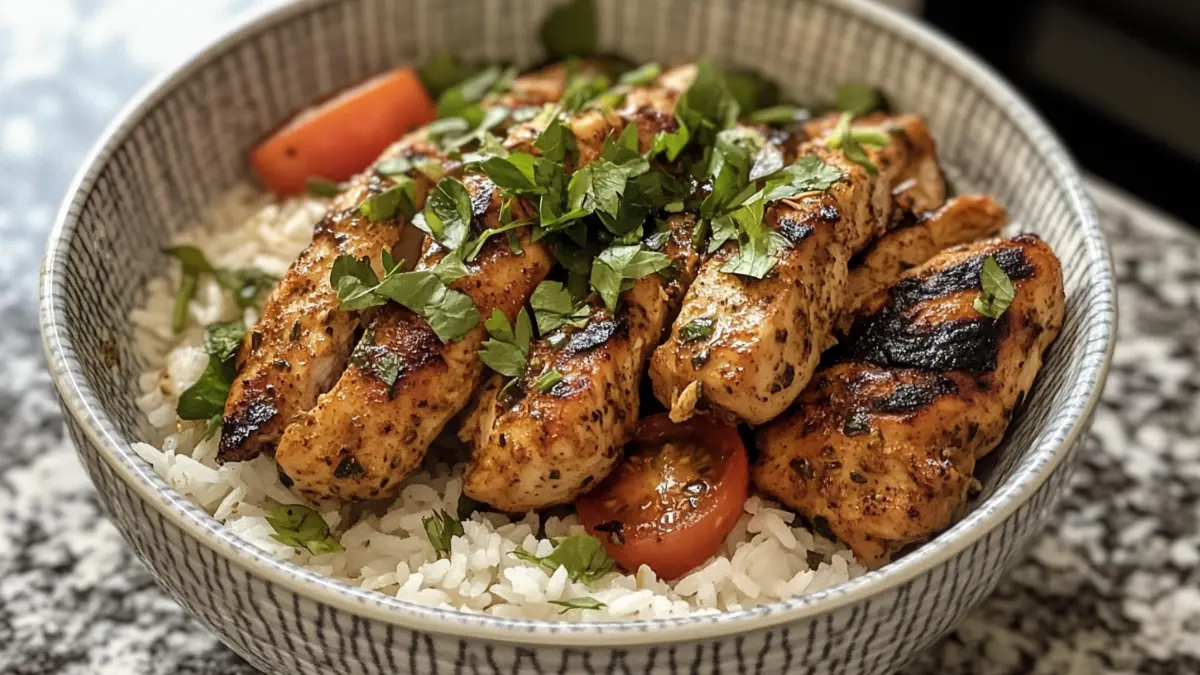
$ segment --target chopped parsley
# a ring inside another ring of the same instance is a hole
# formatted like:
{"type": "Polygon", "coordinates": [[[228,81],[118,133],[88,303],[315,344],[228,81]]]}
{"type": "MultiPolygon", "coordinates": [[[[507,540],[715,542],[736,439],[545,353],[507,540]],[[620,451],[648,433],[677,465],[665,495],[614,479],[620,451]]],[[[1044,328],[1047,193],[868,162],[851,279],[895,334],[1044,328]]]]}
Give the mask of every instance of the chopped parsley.
{"type": "Polygon", "coordinates": [[[878,173],[878,169],[870,159],[863,146],[883,147],[889,140],[886,134],[875,130],[852,129],[851,124],[854,115],[849,112],[843,112],[837,124],[826,140],[826,145],[831,148],[840,149],[846,158],[864,167],[868,173],[874,175],[878,173]]]}
{"type": "Polygon", "coordinates": [[[565,378],[558,370],[552,369],[544,373],[533,383],[533,389],[540,393],[546,393],[565,378]]]}
{"type": "Polygon", "coordinates": [[[365,332],[352,353],[349,360],[351,364],[366,372],[375,376],[387,386],[390,392],[400,374],[403,364],[398,354],[393,350],[385,346],[377,344],[374,327],[370,327],[365,332]]]}
{"type": "Polygon", "coordinates": [[[341,255],[335,261],[331,269],[330,283],[337,295],[342,310],[359,310],[386,304],[390,299],[422,316],[443,343],[460,339],[479,323],[480,316],[471,299],[460,291],[449,289],[436,272],[426,270],[402,272],[403,261],[394,261],[389,254],[384,257],[384,278],[380,281],[366,259],[356,259],[348,255],[341,255]]]}
{"type": "Polygon", "coordinates": [[[204,275],[211,275],[223,287],[231,292],[238,307],[243,309],[258,305],[261,296],[278,282],[277,278],[253,268],[236,269],[215,267],[207,260],[202,251],[192,246],[181,246],[165,249],[166,253],[179,261],[182,266],[182,275],[172,314],[172,327],[175,333],[181,333],[187,324],[187,313],[190,302],[194,297],[200,280],[204,275]]]}
{"type": "Polygon", "coordinates": [[[492,314],[484,324],[490,337],[482,344],[479,354],[482,362],[497,372],[510,377],[518,377],[524,370],[532,338],[532,326],[526,310],[522,308],[518,314],[515,325],[510,324],[504,314],[498,309],[494,309],[492,314]]]}
{"type": "Polygon", "coordinates": [[[590,307],[584,303],[576,303],[571,293],[562,283],[555,281],[543,281],[533,292],[530,303],[534,312],[534,317],[539,334],[545,335],[565,325],[581,328],[587,324],[590,314],[590,307]]]}
{"type": "Polygon", "coordinates": [[[332,535],[326,522],[316,511],[302,505],[280,505],[269,510],[265,517],[275,531],[271,536],[274,540],[297,549],[306,549],[315,556],[345,550],[332,535]]]}
{"type": "Polygon", "coordinates": [[[550,600],[550,604],[558,605],[564,608],[559,614],[564,614],[572,610],[579,609],[579,610],[588,609],[595,610],[607,608],[607,604],[590,597],[583,597],[564,600],[550,600]]]}
{"type": "Polygon", "coordinates": [[[241,320],[211,324],[205,328],[204,347],[209,357],[207,365],[196,382],[179,394],[177,405],[177,415],[183,420],[203,420],[207,422],[204,437],[208,438],[219,429],[226,400],[235,375],[235,357],[246,331],[241,320]]]}
{"type": "Polygon", "coordinates": [[[664,254],[645,249],[640,243],[631,245],[617,245],[606,249],[597,256],[592,266],[590,277],[591,287],[600,295],[609,311],[615,311],[619,295],[623,291],[632,288],[634,280],[665,270],[671,265],[670,259],[664,254]]]}
{"type": "Polygon", "coordinates": [[[452,250],[460,248],[468,237],[472,215],[471,196],[465,185],[458,179],[448,176],[438,183],[427,199],[422,213],[413,219],[413,224],[430,235],[441,244],[452,250]]]}
{"type": "Polygon", "coordinates": [[[984,258],[981,268],[980,277],[982,290],[976,297],[973,303],[973,307],[979,314],[996,320],[1008,309],[1015,297],[1015,289],[1011,280],[995,259],[990,255],[984,258]]]}
{"type": "Polygon", "coordinates": [[[556,538],[556,548],[549,554],[543,557],[532,554],[518,547],[511,554],[522,560],[540,565],[552,572],[561,567],[565,567],[572,582],[590,583],[603,577],[614,569],[615,563],[607,554],[600,540],[590,535],[575,535],[556,538]]]}
{"type": "Polygon", "coordinates": [[[712,335],[715,329],[716,321],[711,317],[698,317],[684,325],[680,330],[680,340],[685,343],[692,342],[704,339],[712,335]]]}
{"type": "Polygon", "coordinates": [[[412,218],[416,210],[414,205],[415,197],[415,183],[412,178],[404,175],[390,175],[397,183],[380,193],[370,196],[358,205],[358,213],[363,217],[373,222],[385,221],[398,215],[408,218],[412,218]]]}
{"type": "Polygon", "coordinates": [[[438,509],[429,516],[422,518],[422,523],[428,538],[436,554],[440,557],[449,555],[451,548],[451,541],[454,536],[464,536],[465,532],[462,523],[459,519],[443,510],[438,509]]]}
{"type": "Polygon", "coordinates": [[[341,190],[341,186],[337,183],[320,177],[310,176],[306,182],[306,191],[310,196],[326,198],[337,196],[341,190]]]}

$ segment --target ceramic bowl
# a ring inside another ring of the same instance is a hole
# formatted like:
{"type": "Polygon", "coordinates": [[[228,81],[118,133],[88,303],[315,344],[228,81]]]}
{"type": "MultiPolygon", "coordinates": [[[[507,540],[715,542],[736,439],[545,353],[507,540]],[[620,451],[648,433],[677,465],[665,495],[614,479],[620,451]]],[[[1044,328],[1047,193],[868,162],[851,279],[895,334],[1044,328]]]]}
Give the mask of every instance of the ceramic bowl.
{"type": "Polygon", "coordinates": [[[875,673],[895,668],[951,628],[992,589],[1040,528],[1067,482],[1104,379],[1113,343],[1114,303],[1112,273],[1106,246],[1079,175],[1058,140],[1012,88],[964,50],[914,21],[869,3],[827,0],[599,0],[601,47],[639,60],[675,63],[706,55],[728,66],[758,69],[781,84],[791,99],[825,101],[842,80],[880,84],[897,108],[927,115],[944,159],[959,183],[994,192],[1025,229],[1048,240],[1064,263],[1067,318],[1030,398],[1002,446],[982,468],[983,492],[958,524],[895,563],[827,591],[734,612],[684,619],[588,624],[509,620],[424,607],[347,586],[269,557],[238,539],[163,482],[129,447],[140,435],[135,380],[142,367],[133,351],[129,310],[142,302],[145,282],[168,267],[162,247],[217,197],[249,176],[245,153],[263,134],[316,99],[397,64],[416,63],[439,51],[528,64],[541,58],[536,24],[554,2],[547,0],[306,0],[254,16],[148,87],[105,134],[71,188],[50,241],[41,280],[41,323],[49,362],[73,440],[111,518],[166,592],[250,663],[271,673],[572,673],[576,672],[875,673]]]}

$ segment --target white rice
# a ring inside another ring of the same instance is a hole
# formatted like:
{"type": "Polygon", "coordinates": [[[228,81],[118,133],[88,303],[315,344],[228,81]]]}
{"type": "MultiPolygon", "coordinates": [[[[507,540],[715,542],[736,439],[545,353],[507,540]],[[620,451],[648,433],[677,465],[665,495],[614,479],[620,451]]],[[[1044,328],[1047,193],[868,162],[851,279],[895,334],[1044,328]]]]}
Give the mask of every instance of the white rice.
{"type": "MultiPolygon", "coordinates": [[[[210,513],[234,534],[272,555],[359,587],[427,605],[512,618],[592,621],[663,618],[734,610],[831,587],[865,572],[848,549],[795,524],[795,516],[772,501],[751,495],[732,533],[712,559],[675,582],[662,581],[646,565],[630,575],[616,571],[590,584],[570,582],[564,567],[552,572],[509,555],[518,546],[542,556],[554,549],[552,537],[587,533],[573,514],[562,518],[529,513],[515,520],[499,513],[479,512],[463,523],[465,535],[452,538],[450,555],[439,559],[425,533],[421,520],[440,508],[454,514],[461,494],[461,467],[432,462],[405,481],[400,494],[382,515],[366,515],[351,521],[351,506],[325,505],[317,508],[345,550],[316,556],[274,541],[265,513],[278,504],[307,503],[282,485],[270,458],[219,466],[216,462],[217,437],[202,442],[203,424],[176,418],[177,395],[197,380],[209,358],[201,347],[204,324],[239,317],[237,306],[211,279],[203,280],[189,309],[189,327],[178,337],[171,330],[171,313],[179,272],[177,264],[169,273],[148,283],[146,305],[131,312],[139,355],[147,370],[138,378],[139,406],[146,416],[146,441],[131,446],[169,484],[210,513]],[[607,605],[604,609],[564,611],[549,601],[591,597],[607,605]]],[[[197,227],[176,243],[198,246],[215,266],[256,267],[279,277],[307,244],[324,210],[324,202],[304,198],[273,205],[247,187],[232,191],[197,227]]],[[[258,320],[251,309],[242,315],[248,326],[258,320]]]]}

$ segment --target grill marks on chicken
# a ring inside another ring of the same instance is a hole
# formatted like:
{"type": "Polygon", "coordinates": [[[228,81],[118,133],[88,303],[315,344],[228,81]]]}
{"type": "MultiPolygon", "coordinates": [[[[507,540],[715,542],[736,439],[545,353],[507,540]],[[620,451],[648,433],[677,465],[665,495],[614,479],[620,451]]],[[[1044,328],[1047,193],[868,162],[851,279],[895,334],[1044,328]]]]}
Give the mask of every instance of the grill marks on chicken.
{"type": "MultiPolygon", "coordinates": [[[[373,348],[393,355],[401,365],[397,381],[390,387],[374,373],[351,363],[332,390],[320,398],[318,404],[287,429],[275,456],[281,470],[305,496],[317,500],[333,497],[346,500],[376,499],[392,495],[401,479],[421,462],[430,443],[466,404],[482,377],[483,368],[478,352],[487,332],[482,322],[459,340],[442,344],[424,319],[401,307],[388,305],[383,308],[363,340],[373,340],[373,348]]],[[[548,272],[553,262],[545,245],[532,241],[530,227],[517,228],[523,253],[514,255],[504,237],[491,237],[476,260],[467,264],[471,273],[448,285],[468,295],[483,317],[498,309],[512,322],[531,293],[548,272]]],[[[498,225],[502,201],[499,189],[483,176],[469,176],[465,181],[477,210],[471,228],[476,232],[498,225]]],[[[446,253],[443,248],[431,243],[416,268],[431,270],[446,253]]],[[[514,201],[514,219],[532,216],[531,206],[514,201]]]]}
{"type": "MultiPolygon", "coordinates": [[[[694,275],[699,260],[691,241],[696,219],[693,213],[669,217],[670,235],[663,250],[673,261],[675,273],[670,279],[654,274],[637,280],[631,289],[622,293],[615,317],[596,294],[589,298],[591,313],[586,327],[565,326],[534,341],[521,381],[503,390],[503,378],[496,377],[480,395],[478,405],[459,433],[474,448],[464,478],[464,493],[501,510],[517,512],[569,502],[609,474],[635,430],[640,402],[639,386],[649,354],[660,339],[669,319],[694,275]],[[546,392],[538,392],[533,385],[543,373],[556,369],[564,378],[546,392]]],[[[607,135],[619,133],[626,123],[636,125],[642,152],[649,149],[655,133],[674,127],[674,102],[691,81],[693,68],[679,68],[664,74],[654,85],[634,89],[602,135],[596,128],[580,133],[581,123],[575,123],[582,164],[597,156],[607,135]]]]}
{"type": "Polygon", "coordinates": [[[861,313],[862,306],[897,280],[903,272],[927,261],[944,248],[996,235],[1008,222],[1007,212],[988,195],[968,195],[953,198],[937,211],[916,213],[909,210],[898,210],[893,213],[901,214],[888,233],[871,244],[850,262],[846,299],[838,324],[838,333],[845,334],[856,316],[861,313]]]}
{"type": "Polygon", "coordinates": [[[781,201],[768,209],[764,223],[787,241],[774,270],[761,280],[721,272],[721,267],[735,254],[735,246],[729,243],[706,261],[685,297],[683,307],[667,341],[652,356],[650,370],[655,396],[671,410],[673,420],[683,420],[700,408],[754,425],[768,422],[787,408],[807,383],[823,351],[832,341],[832,330],[845,302],[849,259],[886,230],[892,203],[892,183],[899,175],[936,173],[936,184],[942,183],[932,142],[921,118],[907,115],[887,119],[892,141],[884,148],[868,152],[880,171],[875,176],[837,151],[826,148],[821,137],[800,147],[800,154],[812,153],[843,173],[844,179],[827,191],[781,201]],[[711,318],[717,326],[710,339],[688,342],[680,336],[681,327],[699,318],[711,318]]]}
{"type": "Polygon", "coordinates": [[[753,483],[845,542],[865,565],[880,566],[906,545],[926,540],[958,517],[967,499],[975,463],[1001,441],[1012,416],[1028,394],[1046,351],[1062,327],[1065,305],[1061,267],[1048,245],[1031,234],[1010,239],[958,246],[905,273],[893,287],[878,294],[855,323],[850,337],[831,354],[825,367],[815,375],[794,410],[761,429],[758,436],[759,458],[752,470],[753,483]],[[1015,285],[1015,300],[998,320],[985,317],[974,311],[982,262],[988,255],[994,257],[1015,285]]]}

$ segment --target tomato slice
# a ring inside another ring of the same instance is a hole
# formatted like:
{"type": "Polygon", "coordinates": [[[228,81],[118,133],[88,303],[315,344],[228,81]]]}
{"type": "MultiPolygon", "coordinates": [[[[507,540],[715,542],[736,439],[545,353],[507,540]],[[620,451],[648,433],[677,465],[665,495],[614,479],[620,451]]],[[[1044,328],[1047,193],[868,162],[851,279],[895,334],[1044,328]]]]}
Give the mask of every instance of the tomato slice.
{"type": "Polygon", "coordinates": [[[309,178],[322,178],[338,182],[345,181],[368,166],[393,142],[407,132],[436,119],[435,105],[415,72],[408,68],[401,68],[368,80],[299,115],[259,144],[250,155],[251,166],[265,186],[279,195],[295,194],[303,191],[309,178]]]}
{"type": "Polygon", "coordinates": [[[696,416],[683,423],[673,423],[665,413],[644,419],[624,462],[599,486],[576,501],[577,516],[589,532],[604,542],[609,555],[628,571],[646,563],[662,579],[676,579],[704,562],[716,552],[737,521],[750,491],[747,453],[736,428],[706,416],[696,416]]]}

